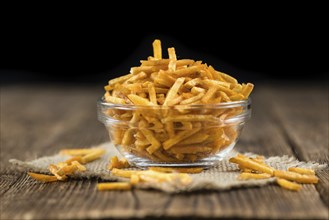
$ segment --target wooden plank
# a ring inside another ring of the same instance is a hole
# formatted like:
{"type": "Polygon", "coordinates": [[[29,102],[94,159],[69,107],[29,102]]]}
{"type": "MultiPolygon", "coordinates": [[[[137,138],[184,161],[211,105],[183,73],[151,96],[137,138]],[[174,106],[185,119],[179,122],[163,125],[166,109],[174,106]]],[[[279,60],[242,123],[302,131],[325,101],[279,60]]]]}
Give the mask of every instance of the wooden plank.
{"type": "MultiPolygon", "coordinates": [[[[328,106],[329,102],[328,85],[324,84],[319,84],[315,85],[301,86],[297,87],[283,86],[279,89],[272,89],[263,92],[273,101],[273,109],[277,118],[277,123],[281,126],[288,143],[290,144],[297,158],[306,161],[316,161],[320,163],[329,163],[328,135],[329,131],[328,106]]],[[[317,189],[321,195],[323,200],[329,208],[329,168],[318,172],[318,176],[320,177],[320,182],[317,186],[317,189]]]]}
{"type": "MultiPolygon", "coordinates": [[[[78,88],[64,87],[59,89],[55,87],[25,88],[9,87],[1,90],[1,97],[6,105],[1,105],[1,112],[2,116],[1,129],[7,129],[2,137],[1,170],[7,175],[1,175],[0,186],[4,188],[1,195],[1,219],[53,218],[66,219],[104,218],[159,217],[165,217],[262,218],[271,218],[294,219],[298,218],[313,219],[328,219],[327,209],[322,202],[314,186],[305,186],[301,192],[295,193],[284,190],[274,185],[258,188],[239,189],[221,192],[201,192],[185,194],[168,195],[157,191],[147,191],[135,190],[131,192],[99,192],[95,191],[96,180],[71,181],[63,183],[40,184],[30,179],[25,175],[21,176],[17,174],[14,168],[10,168],[6,161],[10,158],[27,159],[32,159],[39,156],[52,154],[64,147],[87,145],[99,143],[108,139],[105,129],[96,119],[96,106],[95,101],[100,93],[98,89],[84,87],[78,88]],[[26,104],[24,109],[20,108],[22,99],[26,104]]],[[[252,119],[246,126],[236,149],[244,152],[249,151],[269,156],[274,155],[294,155],[282,130],[273,114],[271,102],[268,97],[263,95],[264,88],[260,87],[255,90],[253,102],[254,110],[252,119]]]]}
{"type": "Polygon", "coordinates": [[[317,209],[309,204],[319,205],[319,198],[313,195],[314,186],[310,185],[304,186],[303,190],[298,193],[286,191],[276,186],[268,186],[259,188],[241,189],[219,192],[199,192],[187,194],[176,194],[172,195],[166,194],[156,191],[148,191],[136,190],[129,192],[99,192],[95,190],[96,186],[96,180],[86,180],[44,184],[36,182],[26,176],[14,184],[2,199],[2,208],[7,211],[2,213],[2,219],[41,219],[46,217],[49,219],[61,219],[108,218],[147,217],[179,217],[236,218],[267,218],[292,219],[301,218],[324,219],[328,217],[326,209],[317,209]],[[272,191],[276,196],[270,196],[272,191]],[[306,197],[309,202],[305,202],[306,197]]]}
{"type": "Polygon", "coordinates": [[[41,88],[35,87],[10,87],[1,89],[1,112],[2,116],[1,125],[1,145],[3,146],[1,156],[0,169],[6,168],[10,168],[8,161],[11,157],[23,160],[29,160],[34,159],[43,155],[50,155],[56,153],[59,149],[67,147],[76,147],[89,146],[109,140],[107,133],[102,124],[97,121],[96,101],[102,92],[97,89],[85,87],[59,87],[50,86],[41,88]]]}

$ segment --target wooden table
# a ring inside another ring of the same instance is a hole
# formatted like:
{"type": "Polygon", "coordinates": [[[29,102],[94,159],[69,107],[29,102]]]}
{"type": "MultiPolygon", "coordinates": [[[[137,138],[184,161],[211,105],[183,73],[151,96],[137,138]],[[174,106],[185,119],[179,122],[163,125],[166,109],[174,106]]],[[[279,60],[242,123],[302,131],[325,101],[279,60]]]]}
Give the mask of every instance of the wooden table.
{"type": "MultiPolygon", "coordinates": [[[[96,100],[102,93],[102,86],[63,86],[57,85],[37,86],[12,85],[1,87],[1,167],[0,171],[1,219],[87,219],[156,217],[177,218],[186,217],[191,218],[227,218],[231,219],[242,218],[253,219],[257,218],[274,219],[328,219],[329,191],[329,168],[317,173],[321,181],[316,185],[305,185],[300,192],[291,192],[274,185],[217,192],[204,191],[192,193],[170,195],[157,191],[134,190],[127,192],[99,192],[95,189],[97,179],[44,184],[31,180],[25,173],[10,165],[8,161],[11,157],[23,160],[30,160],[41,156],[55,154],[60,148],[89,146],[109,140],[103,125],[96,119],[96,100]]],[[[300,85],[263,85],[259,82],[253,94],[253,109],[252,118],[246,126],[239,142],[236,147],[241,152],[253,152],[267,156],[280,155],[291,155],[306,161],[312,160],[322,163],[329,163],[328,140],[328,88],[326,84],[300,85]]]]}

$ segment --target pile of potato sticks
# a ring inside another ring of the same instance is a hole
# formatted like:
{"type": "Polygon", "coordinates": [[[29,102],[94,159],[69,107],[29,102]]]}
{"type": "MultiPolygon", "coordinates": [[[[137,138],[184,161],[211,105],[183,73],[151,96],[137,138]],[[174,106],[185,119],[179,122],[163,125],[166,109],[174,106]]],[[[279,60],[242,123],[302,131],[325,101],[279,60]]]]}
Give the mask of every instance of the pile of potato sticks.
{"type": "Polygon", "coordinates": [[[110,80],[105,88],[106,92],[104,96],[105,101],[120,106],[134,106],[134,108],[122,110],[113,108],[107,109],[104,113],[112,118],[117,119],[118,123],[108,126],[109,133],[114,144],[124,148],[125,151],[153,161],[166,162],[192,162],[216,154],[231,145],[237,138],[238,126],[219,124],[227,119],[241,114],[245,109],[238,105],[228,108],[215,108],[218,103],[230,103],[243,100],[247,100],[253,89],[253,83],[241,84],[234,78],[224,73],[217,71],[211,66],[189,59],[177,59],[174,48],[168,48],[169,59],[162,59],[162,49],[160,40],[154,40],[153,45],[154,56],[142,61],[139,67],[132,67],[129,74],[110,80]]]}

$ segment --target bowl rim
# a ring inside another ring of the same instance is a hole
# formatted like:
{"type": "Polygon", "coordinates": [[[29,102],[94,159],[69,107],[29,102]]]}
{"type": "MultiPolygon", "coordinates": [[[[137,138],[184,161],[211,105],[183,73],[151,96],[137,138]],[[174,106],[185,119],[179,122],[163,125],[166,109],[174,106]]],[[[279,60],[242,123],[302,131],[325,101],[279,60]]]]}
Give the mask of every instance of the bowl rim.
{"type": "Polygon", "coordinates": [[[198,109],[202,108],[203,109],[207,108],[212,109],[220,109],[227,108],[242,107],[246,107],[250,105],[252,101],[250,96],[248,99],[244,100],[228,102],[226,102],[215,104],[207,104],[187,105],[182,105],[166,106],[160,105],[148,106],[142,105],[122,104],[118,104],[107,102],[105,100],[103,95],[102,97],[98,99],[97,103],[98,105],[103,107],[114,108],[124,110],[148,109],[173,109],[177,108],[192,109],[198,109]]]}

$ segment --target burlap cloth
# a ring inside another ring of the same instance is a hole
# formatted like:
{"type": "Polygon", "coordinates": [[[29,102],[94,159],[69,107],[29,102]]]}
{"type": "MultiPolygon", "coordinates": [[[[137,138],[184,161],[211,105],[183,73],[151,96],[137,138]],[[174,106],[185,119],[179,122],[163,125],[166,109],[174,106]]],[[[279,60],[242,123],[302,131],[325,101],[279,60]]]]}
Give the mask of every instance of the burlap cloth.
{"type": "MultiPolygon", "coordinates": [[[[215,166],[198,174],[191,174],[193,182],[187,186],[182,186],[179,184],[172,183],[152,184],[143,184],[136,186],[140,188],[153,188],[172,193],[175,192],[179,192],[201,190],[207,189],[208,190],[227,190],[233,188],[255,186],[260,186],[268,184],[274,181],[274,178],[258,180],[238,180],[239,171],[236,165],[228,162],[228,159],[221,161],[215,166]]],[[[100,147],[106,149],[106,154],[102,158],[85,165],[88,171],[76,173],[71,177],[76,179],[83,178],[98,178],[102,180],[115,181],[122,181],[123,179],[111,175],[111,173],[107,168],[110,157],[115,156],[121,157],[119,153],[111,143],[107,142],[95,147],[100,147]]],[[[25,170],[43,173],[49,173],[48,168],[49,164],[55,164],[66,160],[71,157],[69,156],[57,154],[56,155],[43,157],[30,161],[25,162],[15,159],[10,160],[11,163],[17,165],[25,170]]],[[[303,162],[299,161],[293,157],[283,156],[277,156],[273,157],[265,158],[265,162],[269,165],[277,169],[285,170],[289,167],[293,167],[297,166],[303,168],[308,168],[316,170],[326,168],[326,164],[321,165],[315,162],[303,162]]],[[[229,158],[237,154],[237,151],[232,151],[227,158],[229,158]]],[[[247,153],[248,156],[253,156],[253,153],[247,153]]]]}

